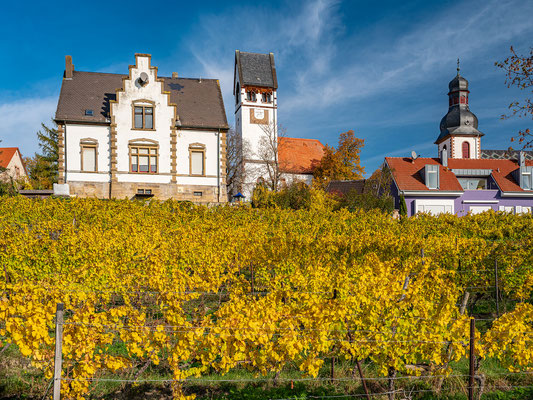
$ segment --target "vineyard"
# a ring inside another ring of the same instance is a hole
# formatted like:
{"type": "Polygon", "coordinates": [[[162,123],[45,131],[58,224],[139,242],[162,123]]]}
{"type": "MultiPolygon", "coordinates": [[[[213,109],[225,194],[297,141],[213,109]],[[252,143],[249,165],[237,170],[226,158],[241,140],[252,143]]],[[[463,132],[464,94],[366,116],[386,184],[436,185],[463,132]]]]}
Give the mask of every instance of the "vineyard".
{"type": "Polygon", "coordinates": [[[380,213],[314,210],[300,211],[238,207],[206,207],[177,202],[151,203],[81,199],[40,201],[14,197],[0,200],[0,352],[13,347],[39,374],[48,399],[54,373],[55,317],[57,303],[64,303],[61,385],[61,399],[94,399],[107,381],[121,385],[166,385],[176,400],[203,396],[193,389],[206,382],[232,380],[294,388],[294,398],[430,398],[452,390],[448,381],[461,382],[452,391],[464,397],[468,380],[463,367],[468,364],[471,320],[475,316],[475,380],[477,393],[533,386],[533,216],[491,213],[465,217],[424,215],[399,221],[380,213]],[[485,376],[484,365],[493,364],[507,380],[485,376]],[[295,392],[302,384],[314,383],[315,397],[295,392]]]}

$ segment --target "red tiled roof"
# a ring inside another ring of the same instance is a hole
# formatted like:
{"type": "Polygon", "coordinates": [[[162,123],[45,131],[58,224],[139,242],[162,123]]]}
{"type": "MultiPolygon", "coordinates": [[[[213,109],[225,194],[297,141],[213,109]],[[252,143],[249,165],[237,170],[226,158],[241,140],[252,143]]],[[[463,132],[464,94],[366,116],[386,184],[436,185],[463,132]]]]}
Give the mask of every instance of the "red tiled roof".
{"type": "Polygon", "coordinates": [[[454,173],[448,169],[446,169],[440,164],[440,160],[435,158],[418,158],[412,162],[412,159],[407,157],[403,158],[391,157],[385,157],[386,161],[391,169],[395,181],[398,186],[399,190],[418,191],[439,191],[436,189],[428,189],[423,180],[420,172],[426,164],[436,165],[440,165],[439,172],[440,188],[441,191],[463,191],[454,173]]]}
{"type": "Polygon", "coordinates": [[[8,147],[6,148],[0,148],[0,167],[7,168],[7,167],[14,155],[18,150],[18,148],[16,147],[8,147]]]}
{"type": "Polygon", "coordinates": [[[280,169],[285,173],[304,174],[311,174],[314,170],[324,155],[324,145],[319,141],[315,139],[306,139],[281,137],[279,138],[278,153],[280,169]]]}
{"type": "MultiPolygon", "coordinates": [[[[393,176],[399,190],[416,191],[463,191],[455,175],[450,169],[491,169],[493,178],[500,189],[504,192],[519,192],[523,191],[513,177],[512,172],[518,168],[518,164],[514,161],[510,160],[492,159],[448,159],[448,167],[442,166],[439,158],[418,158],[414,161],[410,158],[386,157],[385,159],[392,171],[393,176]],[[439,165],[440,185],[440,190],[428,189],[424,183],[420,172],[426,164],[439,165]]],[[[526,165],[533,165],[533,161],[526,160],[526,165]]]]}

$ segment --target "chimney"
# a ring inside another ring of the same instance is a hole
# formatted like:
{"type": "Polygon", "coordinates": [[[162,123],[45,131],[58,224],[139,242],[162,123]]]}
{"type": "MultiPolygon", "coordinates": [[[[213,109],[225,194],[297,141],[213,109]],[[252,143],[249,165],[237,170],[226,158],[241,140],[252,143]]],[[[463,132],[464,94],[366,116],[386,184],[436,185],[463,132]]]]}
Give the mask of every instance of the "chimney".
{"type": "Polygon", "coordinates": [[[73,78],[74,66],[72,63],[72,58],[70,55],[66,55],[65,58],[66,65],[65,66],[65,78],[67,79],[71,79],[73,78]]]}
{"type": "Polygon", "coordinates": [[[444,167],[447,167],[448,165],[448,158],[447,149],[448,148],[444,147],[441,152],[441,162],[444,167]]]}
{"type": "Polygon", "coordinates": [[[172,72],[172,78],[174,79],[178,78],[178,73],[176,72],[172,72]]]}

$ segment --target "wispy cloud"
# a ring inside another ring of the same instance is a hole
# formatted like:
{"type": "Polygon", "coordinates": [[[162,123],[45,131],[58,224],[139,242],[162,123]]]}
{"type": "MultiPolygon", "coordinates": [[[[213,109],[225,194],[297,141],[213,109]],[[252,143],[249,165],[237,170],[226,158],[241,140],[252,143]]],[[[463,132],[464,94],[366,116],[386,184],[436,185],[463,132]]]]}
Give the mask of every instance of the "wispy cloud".
{"type": "Polygon", "coordinates": [[[36,132],[41,129],[41,123],[43,122],[48,125],[52,125],[51,118],[54,116],[57,105],[57,96],[26,99],[22,99],[8,103],[0,104],[0,115],[2,115],[2,123],[0,126],[0,139],[2,140],[0,146],[5,147],[20,147],[21,151],[24,156],[29,156],[38,150],[36,136],[36,132]]]}
{"type": "Polygon", "coordinates": [[[461,3],[422,23],[413,24],[413,29],[387,41],[374,41],[369,36],[366,46],[351,54],[347,54],[342,63],[333,58],[321,74],[307,74],[306,82],[301,82],[294,93],[286,102],[289,109],[331,106],[353,98],[365,98],[388,91],[401,89],[411,85],[419,85],[435,77],[436,73],[448,72],[451,65],[458,55],[466,64],[479,62],[476,59],[495,46],[533,32],[530,16],[533,15],[533,2],[524,7],[518,7],[516,1],[494,1],[461,3]]]}

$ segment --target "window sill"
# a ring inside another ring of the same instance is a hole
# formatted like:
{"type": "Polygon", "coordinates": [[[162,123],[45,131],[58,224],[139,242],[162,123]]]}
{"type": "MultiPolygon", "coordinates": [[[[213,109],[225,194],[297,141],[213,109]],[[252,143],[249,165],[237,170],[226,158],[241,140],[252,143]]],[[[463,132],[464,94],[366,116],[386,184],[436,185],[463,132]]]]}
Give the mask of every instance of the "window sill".
{"type": "Polygon", "coordinates": [[[190,177],[206,177],[206,174],[198,175],[193,174],[189,174],[190,177]]]}
{"type": "Polygon", "coordinates": [[[138,131],[156,131],[156,129],[154,128],[131,128],[131,130],[138,131]]]}
{"type": "Polygon", "coordinates": [[[88,171],[80,170],[80,173],[89,173],[96,174],[100,172],[98,171],[88,171]]]}
{"type": "Polygon", "coordinates": [[[158,173],[156,172],[136,172],[130,171],[127,173],[131,174],[140,175],[158,175],[158,173]]]}

